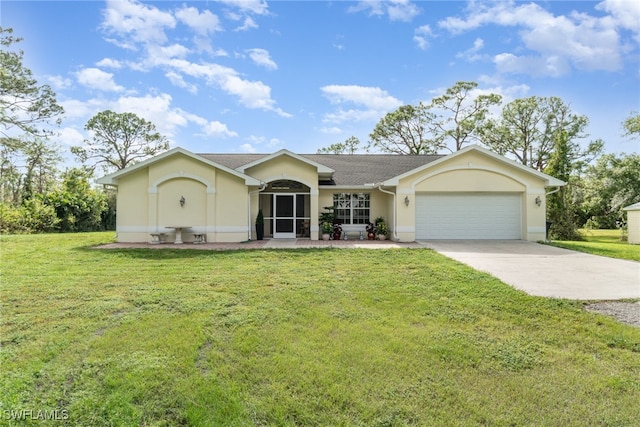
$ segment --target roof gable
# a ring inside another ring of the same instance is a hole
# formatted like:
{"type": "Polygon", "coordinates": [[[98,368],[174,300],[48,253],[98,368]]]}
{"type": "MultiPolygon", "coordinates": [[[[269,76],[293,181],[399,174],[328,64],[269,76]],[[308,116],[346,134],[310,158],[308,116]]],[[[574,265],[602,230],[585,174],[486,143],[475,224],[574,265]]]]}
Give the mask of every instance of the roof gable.
{"type": "Polygon", "coordinates": [[[386,181],[381,183],[386,186],[397,186],[400,180],[408,176],[421,172],[452,160],[469,152],[474,151],[489,157],[503,164],[508,167],[514,168],[545,181],[547,186],[565,186],[565,182],[546,174],[507,158],[492,151],[476,145],[470,145],[450,155],[445,156],[412,170],[407,171],[386,181]]]}
{"type": "Polygon", "coordinates": [[[333,174],[334,170],[320,163],[318,163],[304,156],[293,153],[285,149],[282,149],[277,152],[272,154],[253,161],[249,163],[237,168],[237,170],[243,173],[250,168],[261,164],[282,156],[288,156],[295,159],[307,164],[311,165],[317,169],[319,175],[329,175],[333,174]]]}
{"type": "Polygon", "coordinates": [[[102,177],[96,180],[97,184],[110,185],[117,185],[119,179],[134,172],[149,166],[162,160],[180,154],[213,167],[221,170],[244,180],[246,185],[261,185],[260,181],[243,173],[186,150],[180,147],[177,147],[123,169],[102,177]]]}

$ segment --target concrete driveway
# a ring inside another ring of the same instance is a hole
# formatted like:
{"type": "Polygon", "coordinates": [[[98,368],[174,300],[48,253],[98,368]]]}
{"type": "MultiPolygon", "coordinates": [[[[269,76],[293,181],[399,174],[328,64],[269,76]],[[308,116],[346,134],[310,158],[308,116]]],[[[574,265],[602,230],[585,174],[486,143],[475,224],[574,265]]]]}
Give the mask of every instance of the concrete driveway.
{"type": "Polygon", "coordinates": [[[628,298],[640,298],[640,262],[615,259],[582,253],[526,241],[480,241],[457,240],[453,241],[422,241],[421,244],[453,259],[490,274],[511,285],[532,295],[583,300],[612,300],[628,298]]]}

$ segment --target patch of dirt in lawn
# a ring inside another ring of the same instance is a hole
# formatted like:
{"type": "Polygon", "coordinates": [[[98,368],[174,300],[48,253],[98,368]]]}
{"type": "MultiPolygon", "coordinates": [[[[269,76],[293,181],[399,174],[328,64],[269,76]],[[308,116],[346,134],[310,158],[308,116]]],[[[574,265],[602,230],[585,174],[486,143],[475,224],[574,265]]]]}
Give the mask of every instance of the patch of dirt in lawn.
{"type": "Polygon", "coordinates": [[[640,327],[640,301],[636,302],[600,302],[586,305],[585,309],[589,311],[595,312],[613,317],[619,321],[625,323],[638,327],[640,327]]]}

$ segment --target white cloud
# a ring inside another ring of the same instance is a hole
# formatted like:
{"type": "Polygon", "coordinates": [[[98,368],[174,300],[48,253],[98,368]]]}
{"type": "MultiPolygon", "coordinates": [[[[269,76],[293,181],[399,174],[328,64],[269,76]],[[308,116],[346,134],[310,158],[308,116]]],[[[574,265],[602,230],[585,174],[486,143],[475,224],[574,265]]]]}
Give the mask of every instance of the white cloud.
{"type": "Polygon", "coordinates": [[[83,133],[72,127],[66,127],[59,130],[54,140],[64,146],[79,146],[83,144],[85,137],[83,133]]]}
{"type": "MultiPolygon", "coordinates": [[[[177,42],[166,46],[168,40],[165,31],[174,28],[178,22],[186,23],[198,34],[194,41],[196,50],[218,55],[226,55],[225,50],[214,51],[207,42],[206,36],[210,33],[221,29],[217,16],[207,11],[199,12],[197,8],[184,6],[175,11],[176,17],[155,7],[132,0],[108,0],[104,14],[103,29],[118,39],[111,39],[120,46],[132,49],[141,44],[145,52],[137,62],[127,62],[129,69],[136,71],[149,71],[160,66],[172,84],[186,89],[194,93],[198,87],[193,84],[187,84],[185,76],[203,80],[207,83],[238,99],[240,104],[247,108],[272,111],[284,118],[292,115],[277,107],[271,96],[271,88],[262,82],[247,80],[232,68],[216,64],[203,62],[195,63],[186,59],[195,51],[177,42]]],[[[240,12],[234,15],[241,20],[245,14],[268,14],[266,2],[258,0],[222,2],[240,12]]],[[[269,69],[277,69],[277,65],[270,57],[268,51],[261,49],[250,49],[248,54],[256,63],[269,69]]]]}
{"type": "Polygon", "coordinates": [[[402,21],[407,22],[411,21],[414,17],[420,14],[420,10],[415,4],[408,0],[391,0],[386,2],[387,12],[391,21],[402,21]]]}
{"type": "Polygon", "coordinates": [[[173,71],[168,71],[165,75],[170,82],[175,86],[186,89],[189,92],[193,94],[197,94],[198,90],[197,86],[193,84],[188,83],[184,80],[183,76],[173,71]]]}
{"type": "Polygon", "coordinates": [[[610,14],[613,19],[616,26],[632,31],[634,33],[636,41],[640,43],[640,6],[638,6],[637,2],[632,0],[606,0],[596,5],[596,9],[604,11],[610,14]]]}
{"type": "Polygon", "coordinates": [[[216,0],[216,1],[238,9],[243,13],[251,13],[259,15],[264,15],[268,14],[268,5],[266,1],[262,0],[216,0]]]}
{"type": "Polygon", "coordinates": [[[62,77],[63,76],[47,76],[46,78],[50,86],[58,90],[67,88],[71,87],[72,83],[73,83],[71,79],[62,77]]]}
{"type": "Polygon", "coordinates": [[[349,7],[347,11],[351,13],[368,12],[369,16],[384,16],[386,13],[391,21],[400,21],[409,22],[416,16],[420,14],[420,10],[414,3],[409,0],[368,0],[364,1],[360,1],[354,6],[349,7]]]}
{"type": "Polygon", "coordinates": [[[119,92],[124,90],[124,87],[116,84],[113,79],[113,74],[105,72],[96,68],[85,68],[76,73],[77,80],[81,84],[92,89],[110,92],[119,92]]]}
{"type": "Polygon", "coordinates": [[[251,145],[252,144],[245,143],[240,146],[240,151],[244,153],[255,153],[257,152],[256,148],[251,145]]]}
{"type": "Polygon", "coordinates": [[[279,115],[285,117],[290,117],[291,115],[275,107],[275,102],[270,95],[271,88],[260,81],[250,81],[242,79],[234,69],[216,64],[207,63],[197,64],[190,63],[186,61],[177,59],[170,61],[169,65],[187,75],[197,78],[204,78],[210,84],[220,88],[225,92],[238,98],[240,103],[247,108],[274,111],[279,115]]]}
{"type": "Polygon", "coordinates": [[[235,131],[230,131],[226,125],[218,121],[209,121],[203,128],[206,135],[212,137],[219,137],[224,138],[233,137],[237,137],[238,135],[235,131]]]}
{"type": "Polygon", "coordinates": [[[162,134],[169,137],[173,137],[177,127],[183,127],[187,125],[189,120],[186,113],[179,109],[175,109],[171,107],[172,97],[167,94],[161,94],[159,95],[149,95],[138,97],[130,96],[120,97],[115,101],[110,103],[110,109],[116,112],[132,112],[141,117],[153,123],[162,134]]]}
{"type": "Polygon", "coordinates": [[[251,59],[257,64],[271,70],[276,70],[278,67],[276,63],[272,60],[268,51],[264,49],[256,48],[252,49],[247,49],[246,51],[251,59]]]}
{"type": "Polygon", "coordinates": [[[183,23],[192,29],[193,31],[202,36],[206,36],[212,34],[217,31],[222,31],[222,27],[220,23],[219,18],[208,10],[204,10],[201,14],[196,7],[186,7],[186,5],[175,12],[176,17],[183,23]]]}
{"type": "Polygon", "coordinates": [[[282,142],[278,138],[274,138],[268,139],[265,137],[253,135],[249,135],[246,139],[252,144],[246,144],[251,146],[264,144],[267,148],[271,149],[282,145],[282,142]]]}
{"type": "MultiPolygon", "coordinates": [[[[597,70],[614,71],[620,69],[622,65],[620,39],[611,16],[595,17],[582,13],[573,12],[568,15],[556,16],[534,3],[523,4],[510,1],[506,2],[470,2],[465,18],[449,17],[439,22],[440,27],[454,34],[470,31],[486,25],[508,26],[519,28],[521,39],[529,53],[521,49],[517,53],[503,52],[495,56],[494,61],[500,72],[530,74],[536,76],[560,76],[569,73],[572,67],[584,70],[597,70]]],[[[618,1],[602,2],[598,7],[620,14],[626,11],[627,6],[618,1]]],[[[617,20],[625,25],[630,24],[627,20],[621,18],[617,20]]]]}
{"type": "Polygon", "coordinates": [[[376,87],[368,87],[353,85],[330,85],[320,88],[327,99],[333,104],[337,105],[348,104],[353,104],[364,108],[358,108],[344,109],[340,108],[336,111],[324,115],[323,121],[330,123],[337,123],[367,121],[378,120],[381,116],[403,104],[401,101],[391,96],[385,91],[376,87]]]}
{"type": "Polygon", "coordinates": [[[481,59],[483,56],[478,53],[484,46],[484,42],[482,38],[477,38],[474,42],[473,46],[465,51],[457,53],[456,57],[465,59],[469,62],[475,62],[481,59]]]}
{"type": "Polygon", "coordinates": [[[364,106],[370,109],[381,110],[388,110],[396,108],[403,104],[401,101],[391,96],[385,91],[376,87],[369,87],[353,85],[329,85],[321,88],[323,93],[333,104],[352,103],[364,106]]]}
{"type": "Polygon", "coordinates": [[[320,132],[326,134],[340,134],[342,133],[342,129],[338,128],[340,127],[324,127],[320,129],[320,132]]]}
{"type": "Polygon", "coordinates": [[[122,67],[122,63],[121,61],[110,58],[104,58],[96,63],[96,66],[104,68],[121,69],[122,67]]]}
{"type": "Polygon", "coordinates": [[[524,74],[529,74],[536,77],[546,76],[559,77],[566,74],[570,71],[570,67],[567,61],[563,58],[559,56],[535,57],[533,56],[518,56],[508,53],[504,53],[495,56],[494,61],[497,71],[501,73],[524,74]]]}
{"type": "Polygon", "coordinates": [[[155,7],[140,3],[134,0],[106,0],[106,9],[103,11],[104,19],[102,26],[109,33],[124,38],[124,40],[108,39],[123,47],[129,46],[131,49],[132,43],[155,44],[161,44],[167,42],[167,37],[165,33],[165,29],[170,29],[175,27],[176,21],[172,14],[167,12],[162,11],[155,7]]]}
{"type": "Polygon", "coordinates": [[[425,50],[429,47],[429,39],[433,37],[433,33],[429,25],[423,25],[415,29],[413,39],[416,43],[420,49],[425,50]]]}
{"type": "Polygon", "coordinates": [[[244,20],[243,25],[239,26],[232,31],[240,32],[238,31],[247,31],[251,29],[255,29],[259,27],[258,26],[254,19],[250,17],[246,17],[244,20]]]}

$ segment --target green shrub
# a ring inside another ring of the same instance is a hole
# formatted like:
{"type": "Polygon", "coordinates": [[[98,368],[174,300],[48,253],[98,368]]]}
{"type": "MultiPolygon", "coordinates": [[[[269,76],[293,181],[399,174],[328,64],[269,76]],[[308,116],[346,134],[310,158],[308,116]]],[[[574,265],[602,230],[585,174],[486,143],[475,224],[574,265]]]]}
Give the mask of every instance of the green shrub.
{"type": "Polygon", "coordinates": [[[23,233],[50,232],[55,230],[60,221],[53,206],[47,205],[39,198],[34,198],[24,201],[22,205],[17,208],[7,204],[0,204],[0,233],[23,233]]]}

